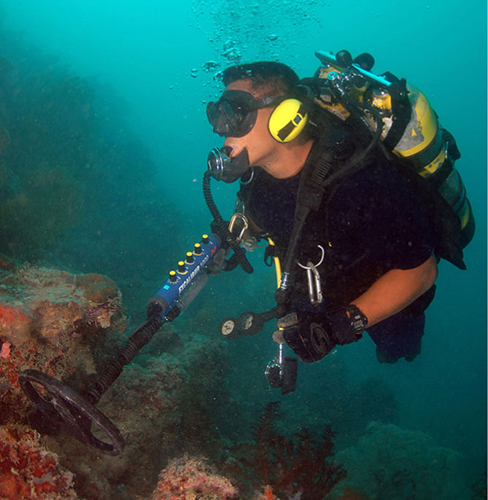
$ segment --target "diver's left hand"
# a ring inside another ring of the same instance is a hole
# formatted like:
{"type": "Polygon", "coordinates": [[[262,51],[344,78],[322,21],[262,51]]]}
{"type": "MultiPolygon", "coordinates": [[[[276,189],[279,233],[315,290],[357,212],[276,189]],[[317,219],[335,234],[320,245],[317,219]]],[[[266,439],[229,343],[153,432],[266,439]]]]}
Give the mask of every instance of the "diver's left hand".
{"type": "Polygon", "coordinates": [[[362,338],[362,334],[356,332],[353,321],[350,317],[349,311],[345,308],[332,313],[300,312],[293,312],[278,320],[278,326],[282,331],[284,339],[290,347],[299,357],[303,361],[309,363],[318,361],[328,354],[336,345],[343,345],[355,342],[362,338]]]}

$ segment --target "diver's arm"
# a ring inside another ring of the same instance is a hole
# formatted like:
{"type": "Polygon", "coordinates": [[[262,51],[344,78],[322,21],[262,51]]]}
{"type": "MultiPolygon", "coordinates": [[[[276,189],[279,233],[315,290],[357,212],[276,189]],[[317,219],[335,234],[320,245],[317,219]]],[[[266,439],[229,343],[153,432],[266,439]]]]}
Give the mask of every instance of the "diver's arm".
{"type": "Polygon", "coordinates": [[[381,277],[364,293],[356,299],[352,301],[368,319],[368,326],[371,326],[399,312],[409,305],[429,289],[434,283],[438,274],[437,263],[435,257],[431,256],[427,261],[415,268],[407,270],[394,269],[387,272],[381,277]]]}

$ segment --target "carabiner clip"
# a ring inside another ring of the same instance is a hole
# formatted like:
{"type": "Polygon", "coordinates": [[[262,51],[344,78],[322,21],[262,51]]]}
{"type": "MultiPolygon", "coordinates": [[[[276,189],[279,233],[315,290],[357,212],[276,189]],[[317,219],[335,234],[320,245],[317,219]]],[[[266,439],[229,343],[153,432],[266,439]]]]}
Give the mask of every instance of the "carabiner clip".
{"type": "Polygon", "coordinates": [[[238,238],[237,236],[237,241],[240,242],[242,241],[244,233],[248,229],[249,225],[247,217],[244,214],[240,213],[234,213],[230,220],[228,229],[230,233],[233,233],[233,230],[236,223],[236,221],[241,221],[243,227],[239,234],[238,238]]]}
{"type": "Polygon", "coordinates": [[[306,267],[298,262],[298,265],[302,268],[306,270],[307,274],[307,278],[309,293],[309,297],[310,301],[313,306],[317,306],[323,302],[323,296],[321,284],[320,275],[317,269],[322,263],[324,259],[325,254],[325,250],[322,246],[318,245],[322,252],[321,260],[315,265],[309,261],[306,267]]]}

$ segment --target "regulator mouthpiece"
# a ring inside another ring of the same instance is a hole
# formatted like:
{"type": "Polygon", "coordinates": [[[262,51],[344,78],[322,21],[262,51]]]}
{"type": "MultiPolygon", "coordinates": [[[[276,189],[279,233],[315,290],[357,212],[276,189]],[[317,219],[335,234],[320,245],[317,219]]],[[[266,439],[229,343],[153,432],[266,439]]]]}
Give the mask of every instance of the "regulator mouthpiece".
{"type": "Polygon", "coordinates": [[[232,159],[228,156],[232,150],[228,145],[221,148],[213,148],[210,152],[207,159],[208,170],[213,178],[217,180],[222,180],[227,183],[235,182],[238,179],[249,169],[249,158],[246,150],[244,150],[238,155],[232,159]]]}

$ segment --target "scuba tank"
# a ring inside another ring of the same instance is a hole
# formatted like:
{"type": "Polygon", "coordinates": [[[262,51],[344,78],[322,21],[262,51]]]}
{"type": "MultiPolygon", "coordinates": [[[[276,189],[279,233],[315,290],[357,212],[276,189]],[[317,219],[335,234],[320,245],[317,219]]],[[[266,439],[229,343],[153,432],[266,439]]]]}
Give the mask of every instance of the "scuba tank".
{"type": "Polygon", "coordinates": [[[346,123],[359,122],[371,137],[381,127],[378,145],[386,154],[393,153],[397,159],[395,163],[408,180],[430,216],[437,239],[436,255],[449,261],[461,269],[465,269],[462,250],[474,236],[475,224],[471,208],[461,176],[454,166],[455,161],[461,157],[452,135],[440,126],[437,116],[424,94],[417,89],[389,73],[380,76],[370,72],[375,60],[368,54],[362,54],[353,60],[348,51],[341,51],[336,55],[318,50],[316,54],[322,64],[312,79],[306,79],[302,82],[311,88],[317,105],[346,123]]]}

